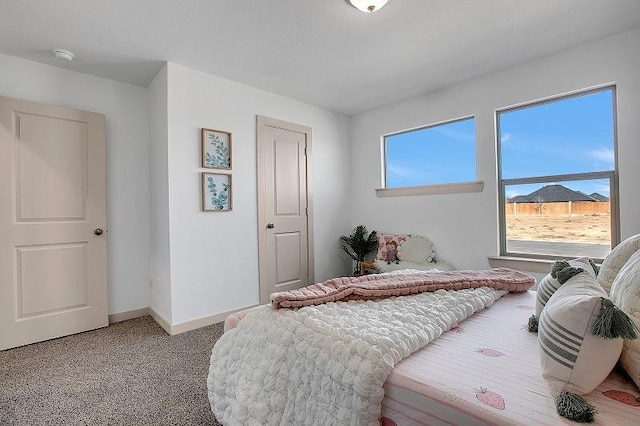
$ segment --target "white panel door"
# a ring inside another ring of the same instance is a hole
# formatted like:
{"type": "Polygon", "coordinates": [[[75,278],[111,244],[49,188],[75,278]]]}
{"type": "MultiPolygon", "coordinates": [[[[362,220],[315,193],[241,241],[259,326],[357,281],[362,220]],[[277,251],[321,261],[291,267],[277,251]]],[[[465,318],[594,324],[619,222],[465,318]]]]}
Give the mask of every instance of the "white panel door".
{"type": "Polygon", "coordinates": [[[305,286],[313,282],[312,266],[313,262],[312,253],[310,193],[310,164],[311,128],[264,117],[258,117],[258,177],[260,261],[260,303],[267,303],[272,292],[289,290],[305,286]]]}
{"type": "Polygon", "coordinates": [[[0,97],[0,350],[97,328],[108,325],[106,274],[106,194],[105,117],[101,114],[0,97]]]}

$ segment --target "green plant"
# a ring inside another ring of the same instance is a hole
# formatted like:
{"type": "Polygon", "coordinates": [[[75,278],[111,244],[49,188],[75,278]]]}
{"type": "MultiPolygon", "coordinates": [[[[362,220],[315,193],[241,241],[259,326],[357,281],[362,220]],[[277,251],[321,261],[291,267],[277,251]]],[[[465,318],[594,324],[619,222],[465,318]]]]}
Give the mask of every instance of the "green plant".
{"type": "Polygon", "coordinates": [[[378,239],[376,231],[373,231],[369,234],[366,227],[361,224],[353,229],[352,233],[348,236],[343,235],[340,237],[341,245],[341,249],[351,257],[355,261],[362,262],[367,254],[377,249],[378,245],[378,239]]]}

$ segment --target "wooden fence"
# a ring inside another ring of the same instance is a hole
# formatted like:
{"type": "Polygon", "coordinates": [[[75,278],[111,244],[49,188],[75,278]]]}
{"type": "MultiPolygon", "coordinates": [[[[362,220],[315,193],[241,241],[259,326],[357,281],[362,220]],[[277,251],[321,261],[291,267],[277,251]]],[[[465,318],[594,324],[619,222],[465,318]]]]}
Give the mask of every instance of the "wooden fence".
{"type": "Polygon", "coordinates": [[[567,202],[543,202],[521,203],[506,202],[506,215],[596,215],[605,215],[610,214],[610,201],[597,202],[583,201],[569,201],[567,202]]]}

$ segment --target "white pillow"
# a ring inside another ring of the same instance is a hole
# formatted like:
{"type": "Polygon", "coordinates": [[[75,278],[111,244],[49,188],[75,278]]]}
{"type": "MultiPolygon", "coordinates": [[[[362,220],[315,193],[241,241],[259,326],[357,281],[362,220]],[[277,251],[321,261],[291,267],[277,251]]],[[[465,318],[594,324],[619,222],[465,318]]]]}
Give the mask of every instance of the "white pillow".
{"type": "Polygon", "coordinates": [[[622,349],[623,338],[608,339],[593,335],[591,329],[601,311],[602,301],[607,295],[592,275],[581,273],[571,278],[558,289],[548,301],[541,313],[539,320],[538,335],[543,376],[555,392],[567,391],[572,393],[583,394],[591,392],[606,378],[615,365],[622,349]]]}
{"type": "MultiPolygon", "coordinates": [[[[620,270],[612,284],[610,291],[610,296],[612,301],[629,316],[636,326],[640,328],[640,251],[636,251],[628,260],[620,270]]],[[[640,339],[631,340],[625,339],[622,352],[620,359],[621,364],[638,387],[640,388],[640,339]]]]}
{"type": "Polygon", "coordinates": [[[619,272],[627,262],[630,257],[640,249],[640,234],[637,234],[626,239],[615,247],[606,257],[601,265],[599,274],[598,275],[598,280],[600,284],[607,293],[609,293],[614,280],[619,272]]]}
{"type": "Polygon", "coordinates": [[[625,317],[624,313],[615,308],[595,278],[588,273],[580,273],[567,280],[550,298],[541,313],[538,325],[538,338],[543,376],[548,383],[555,398],[557,413],[572,420],[583,422],[593,422],[595,411],[592,405],[579,396],[593,391],[609,374],[619,359],[624,339],[617,334],[623,330],[619,316],[625,317]]]}
{"type": "Polygon", "coordinates": [[[401,261],[415,263],[419,264],[432,262],[435,255],[435,249],[433,244],[427,237],[420,235],[412,235],[401,243],[398,248],[398,255],[401,261]]]}
{"type": "Polygon", "coordinates": [[[588,274],[594,278],[596,277],[595,271],[588,258],[584,257],[566,261],[557,261],[552,265],[551,272],[544,277],[537,286],[536,293],[536,315],[539,319],[541,312],[548,301],[551,297],[565,281],[560,282],[557,275],[565,266],[582,269],[584,273],[588,274]]]}

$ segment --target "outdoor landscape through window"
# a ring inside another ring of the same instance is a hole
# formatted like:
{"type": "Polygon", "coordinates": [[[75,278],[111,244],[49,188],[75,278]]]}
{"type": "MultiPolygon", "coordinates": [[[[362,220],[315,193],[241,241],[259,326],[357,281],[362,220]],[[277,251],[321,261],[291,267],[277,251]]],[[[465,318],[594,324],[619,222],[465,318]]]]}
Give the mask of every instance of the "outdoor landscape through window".
{"type": "Polygon", "coordinates": [[[507,250],[514,253],[533,254],[543,253],[554,256],[573,256],[577,254],[594,258],[604,258],[611,248],[611,204],[608,198],[598,193],[587,194],[573,190],[565,185],[546,185],[526,196],[517,196],[507,200],[505,211],[506,225],[507,250]]]}

